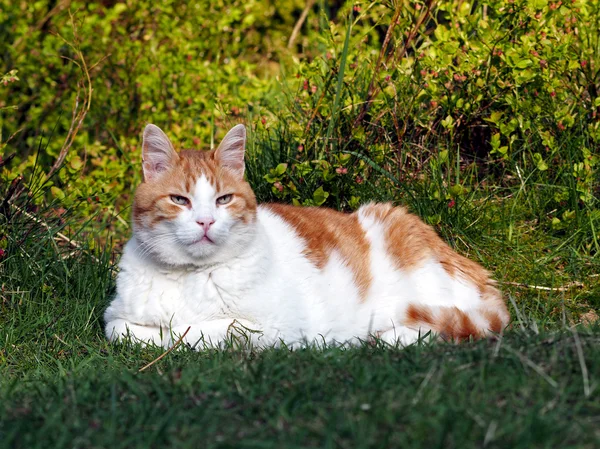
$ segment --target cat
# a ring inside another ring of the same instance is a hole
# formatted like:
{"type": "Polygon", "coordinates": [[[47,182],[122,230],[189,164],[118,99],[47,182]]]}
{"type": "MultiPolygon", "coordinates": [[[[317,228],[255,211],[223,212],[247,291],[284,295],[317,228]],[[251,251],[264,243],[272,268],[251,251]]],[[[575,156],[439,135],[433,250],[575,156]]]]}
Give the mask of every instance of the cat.
{"type": "Polygon", "coordinates": [[[116,295],[105,312],[106,336],[111,342],[126,339],[169,348],[180,339],[192,347],[221,346],[237,338],[258,348],[284,345],[292,349],[312,344],[351,345],[377,338],[389,344],[405,346],[416,342],[425,335],[436,335],[449,340],[458,341],[502,332],[510,318],[505,302],[488,272],[476,263],[454,252],[430,227],[401,207],[370,203],[349,214],[325,208],[299,207],[280,204],[258,204],[252,189],[244,179],[246,132],[244,125],[233,126],[215,151],[176,150],[162,129],[150,124],[143,130],[143,181],[136,191],[133,206],[133,237],[125,246],[120,263],[116,295]]]}

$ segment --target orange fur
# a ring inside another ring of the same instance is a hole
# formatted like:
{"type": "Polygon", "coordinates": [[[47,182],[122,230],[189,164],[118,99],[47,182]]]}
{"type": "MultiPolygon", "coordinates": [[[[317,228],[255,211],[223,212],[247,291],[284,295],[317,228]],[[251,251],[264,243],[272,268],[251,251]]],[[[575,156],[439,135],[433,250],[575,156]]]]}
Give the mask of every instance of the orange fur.
{"type": "Polygon", "coordinates": [[[305,242],[307,247],[305,254],[318,268],[323,268],[327,263],[331,254],[335,250],[353,273],[355,284],[359,291],[361,298],[365,297],[371,284],[372,278],[370,270],[369,244],[365,237],[365,233],[359,222],[356,214],[345,214],[331,209],[310,207],[296,207],[278,204],[269,204],[269,208],[288,222],[305,242]]]}
{"type": "Polygon", "coordinates": [[[443,338],[448,340],[460,342],[471,338],[478,338],[486,335],[487,331],[500,332],[504,326],[497,327],[500,322],[497,314],[489,316],[490,325],[488,329],[481,329],[476,326],[468,312],[463,311],[455,307],[438,307],[435,312],[428,306],[411,304],[407,309],[404,324],[409,327],[417,329],[432,330],[437,333],[443,338]]]}

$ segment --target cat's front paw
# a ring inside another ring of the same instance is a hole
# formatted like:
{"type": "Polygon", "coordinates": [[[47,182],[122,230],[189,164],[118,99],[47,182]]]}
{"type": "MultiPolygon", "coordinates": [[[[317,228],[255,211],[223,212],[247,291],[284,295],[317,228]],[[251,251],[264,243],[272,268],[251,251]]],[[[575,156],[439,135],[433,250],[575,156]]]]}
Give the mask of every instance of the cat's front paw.
{"type": "Polygon", "coordinates": [[[167,349],[172,343],[169,334],[159,327],[153,326],[146,326],[135,324],[123,319],[116,319],[106,323],[105,332],[107,338],[112,342],[128,342],[142,345],[143,347],[150,346],[161,346],[167,349]]]}

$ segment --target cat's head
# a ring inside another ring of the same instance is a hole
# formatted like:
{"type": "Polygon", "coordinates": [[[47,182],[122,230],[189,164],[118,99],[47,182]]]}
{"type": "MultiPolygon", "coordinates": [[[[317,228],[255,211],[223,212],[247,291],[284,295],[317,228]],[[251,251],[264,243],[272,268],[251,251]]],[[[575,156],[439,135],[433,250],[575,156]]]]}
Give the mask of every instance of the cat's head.
{"type": "Polygon", "coordinates": [[[244,125],[237,125],[229,131],[216,150],[208,151],[185,150],[178,153],[162,130],[154,125],[146,125],[143,137],[143,169],[144,181],[136,190],[133,211],[134,234],[139,244],[138,251],[168,265],[203,265],[225,261],[236,256],[247,247],[254,237],[256,217],[256,199],[251,187],[244,179],[244,158],[246,134],[244,125]]]}

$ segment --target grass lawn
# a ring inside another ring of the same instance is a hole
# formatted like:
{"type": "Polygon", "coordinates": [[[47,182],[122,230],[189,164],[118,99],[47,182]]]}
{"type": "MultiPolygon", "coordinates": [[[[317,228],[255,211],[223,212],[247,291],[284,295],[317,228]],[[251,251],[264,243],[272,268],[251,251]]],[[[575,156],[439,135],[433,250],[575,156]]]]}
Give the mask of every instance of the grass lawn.
{"type": "Polygon", "coordinates": [[[85,251],[75,253],[57,237],[58,228],[49,231],[23,216],[15,217],[2,270],[0,378],[0,448],[59,447],[313,447],[506,447],[591,448],[600,445],[600,327],[572,324],[592,319],[598,304],[597,262],[578,256],[569,244],[556,251],[564,239],[545,236],[514,215],[516,226],[510,243],[493,217],[503,212],[499,209],[482,217],[474,208],[471,218],[478,217],[475,231],[452,233],[455,246],[495,271],[510,302],[514,321],[503,337],[461,344],[426,343],[403,349],[366,344],[355,349],[315,348],[292,352],[283,349],[249,353],[240,350],[197,352],[186,350],[172,352],[146,370],[139,370],[161,354],[161,349],[125,345],[109,346],[103,337],[101,315],[112,293],[114,272],[108,252],[96,250],[97,260],[85,251]]]}

